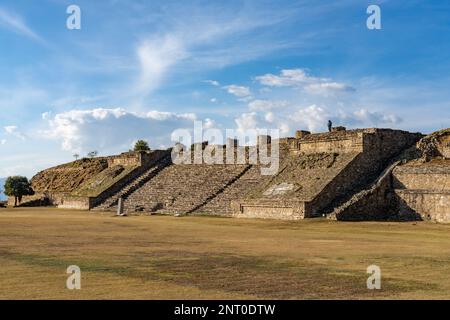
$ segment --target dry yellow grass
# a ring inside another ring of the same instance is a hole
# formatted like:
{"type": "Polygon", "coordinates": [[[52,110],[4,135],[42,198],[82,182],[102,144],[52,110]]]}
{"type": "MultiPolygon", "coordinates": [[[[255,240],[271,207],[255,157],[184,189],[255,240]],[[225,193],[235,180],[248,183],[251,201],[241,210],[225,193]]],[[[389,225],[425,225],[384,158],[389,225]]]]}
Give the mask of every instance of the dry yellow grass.
{"type": "Polygon", "coordinates": [[[25,209],[0,209],[0,299],[273,299],[397,299],[450,298],[450,226],[427,223],[345,223],[322,220],[291,222],[195,217],[178,218],[161,216],[141,217],[112,217],[110,212],[105,214],[44,208],[25,209]],[[366,267],[372,264],[380,265],[382,272],[382,290],[372,292],[366,288],[366,267]],[[65,289],[66,269],[71,264],[79,265],[82,272],[82,290],[65,289]]]}

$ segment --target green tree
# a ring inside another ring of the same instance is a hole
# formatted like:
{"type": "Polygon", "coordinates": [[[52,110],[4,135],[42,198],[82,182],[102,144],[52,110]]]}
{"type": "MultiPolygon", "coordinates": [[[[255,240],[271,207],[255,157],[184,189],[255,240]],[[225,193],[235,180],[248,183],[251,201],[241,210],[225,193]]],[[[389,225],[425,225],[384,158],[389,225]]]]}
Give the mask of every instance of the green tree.
{"type": "Polygon", "coordinates": [[[34,193],[30,183],[26,177],[20,176],[11,176],[13,177],[8,177],[5,183],[4,187],[4,191],[5,195],[10,196],[14,196],[15,200],[14,206],[15,206],[22,201],[22,197],[26,195],[33,195],[34,193]]]}
{"type": "Polygon", "coordinates": [[[93,158],[94,158],[98,155],[98,151],[95,150],[90,152],[87,154],[88,157],[92,159],[93,158]]]}
{"type": "Polygon", "coordinates": [[[150,151],[150,148],[148,144],[145,140],[139,140],[135,143],[133,151],[150,151]]]}

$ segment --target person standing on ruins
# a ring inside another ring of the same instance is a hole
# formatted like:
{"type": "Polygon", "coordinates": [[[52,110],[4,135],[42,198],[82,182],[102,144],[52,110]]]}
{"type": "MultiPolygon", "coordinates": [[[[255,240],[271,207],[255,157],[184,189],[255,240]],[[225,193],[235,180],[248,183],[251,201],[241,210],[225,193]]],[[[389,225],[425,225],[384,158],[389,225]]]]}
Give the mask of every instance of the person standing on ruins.
{"type": "Polygon", "coordinates": [[[330,120],[328,120],[328,131],[331,132],[332,130],[332,121],[330,120]]]}

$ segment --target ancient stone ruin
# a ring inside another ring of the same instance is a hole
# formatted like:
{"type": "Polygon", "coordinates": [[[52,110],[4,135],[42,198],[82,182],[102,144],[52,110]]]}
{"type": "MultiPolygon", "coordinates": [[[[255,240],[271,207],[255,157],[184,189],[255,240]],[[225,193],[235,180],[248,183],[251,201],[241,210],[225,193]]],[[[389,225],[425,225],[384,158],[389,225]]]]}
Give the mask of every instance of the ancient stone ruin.
{"type": "MultiPolygon", "coordinates": [[[[198,214],[250,218],[286,219],[291,220],[319,217],[341,220],[431,220],[441,222],[450,222],[450,129],[442,130],[428,136],[404,131],[387,129],[367,129],[347,130],[343,127],[338,127],[327,133],[312,133],[300,130],[292,137],[279,139],[279,168],[275,175],[261,175],[262,163],[218,164],[173,164],[170,150],[157,150],[149,152],[130,152],[110,157],[80,160],[42,171],[31,180],[36,194],[24,200],[23,205],[50,204],[63,208],[116,211],[120,198],[126,214],[168,214],[177,215],[198,214]]],[[[242,149],[248,158],[250,147],[240,146],[238,141],[233,141],[222,147],[233,153],[242,149]]],[[[259,148],[268,147],[275,142],[265,135],[259,138],[259,148]]],[[[208,146],[204,142],[200,147],[204,149],[208,146]]]]}

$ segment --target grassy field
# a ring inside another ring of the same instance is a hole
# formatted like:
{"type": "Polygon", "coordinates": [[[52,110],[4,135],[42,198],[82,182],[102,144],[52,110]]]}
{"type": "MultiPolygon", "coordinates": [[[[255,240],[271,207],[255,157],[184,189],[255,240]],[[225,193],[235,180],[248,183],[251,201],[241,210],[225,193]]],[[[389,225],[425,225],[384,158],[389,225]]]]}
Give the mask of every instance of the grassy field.
{"type": "Polygon", "coordinates": [[[110,212],[105,214],[44,208],[27,209],[0,209],[0,299],[375,299],[399,299],[450,298],[450,225],[423,223],[348,223],[320,220],[290,222],[197,217],[180,218],[159,216],[113,217],[110,212]],[[73,264],[82,268],[82,290],[66,290],[66,268],[73,264]],[[374,263],[382,270],[382,290],[366,289],[366,268],[374,263]]]}

